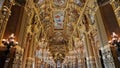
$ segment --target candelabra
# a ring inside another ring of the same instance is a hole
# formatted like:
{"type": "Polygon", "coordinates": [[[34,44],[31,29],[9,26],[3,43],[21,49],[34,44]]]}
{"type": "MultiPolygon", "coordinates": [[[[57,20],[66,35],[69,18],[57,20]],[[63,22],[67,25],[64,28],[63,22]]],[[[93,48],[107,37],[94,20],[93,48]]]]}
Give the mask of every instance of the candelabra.
{"type": "Polygon", "coordinates": [[[117,47],[118,60],[120,61],[120,37],[114,32],[113,31],[112,38],[109,42],[111,44],[117,47]]]}
{"type": "Polygon", "coordinates": [[[9,39],[3,39],[2,42],[3,45],[6,46],[7,49],[5,53],[6,53],[7,56],[10,52],[10,48],[13,47],[19,43],[14,40],[15,38],[14,34],[12,34],[7,38],[9,39]]]}

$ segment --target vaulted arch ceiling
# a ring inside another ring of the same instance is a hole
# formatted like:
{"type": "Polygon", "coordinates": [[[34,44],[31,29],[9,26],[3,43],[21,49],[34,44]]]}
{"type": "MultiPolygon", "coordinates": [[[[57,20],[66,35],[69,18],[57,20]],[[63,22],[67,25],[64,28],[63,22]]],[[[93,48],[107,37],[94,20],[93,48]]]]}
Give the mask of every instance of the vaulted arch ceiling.
{"type": "Polygon", "coordinates": [[[49,43],[49,47],[52,54],[55,60],[56,59],[63,59],[62,57],[64,57],[65,57],[65,55],[68,51],[69,50],[68,45],[69,47],[69,42],[73,35],[78,37],[77,32],[79,28],[75,27],[80,25],[77,24],[80,22],[81,22],[82,15],[85,9],[87,3],[86,0],[39,0],[36,5],[39,9],[39,13],[40,21],[42,25],[43,30],[44,29],[43,33],[45,34],[45,38],[47,39],[49,43]],[[61,54],[62,56],[61,58],[61,54]]]}
{"type": "Polygon", "coordinates": [[[64,38],[68,39],[70,35],[74,29],[73,27],[74,27],[76,23],[80,22],[78,19],[80,18],[81,10],[83,9],[85,2],[84,0],[72,0],[74,1],[70,0],[51,0],[53,1],[45,0],[47,1],[43,0],[39,0],[38,3],[39,11],[40,15],[40,19],[42,24],[45,31],[43,31],[47,33],[46,34],[49,38],[53,37],[53,33],[55,36],[56,34],[60,36],[64,36],[64,38]],[[49,31],[50,30],[52,31],[49,31]]]}

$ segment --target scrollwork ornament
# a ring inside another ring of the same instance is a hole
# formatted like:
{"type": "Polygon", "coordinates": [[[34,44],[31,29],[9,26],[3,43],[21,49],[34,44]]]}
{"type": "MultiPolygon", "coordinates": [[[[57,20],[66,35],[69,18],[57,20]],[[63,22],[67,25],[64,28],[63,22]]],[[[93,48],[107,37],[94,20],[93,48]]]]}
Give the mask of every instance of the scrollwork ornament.
{"type": "Polygon", "coordinates": [[[29,8],[29,6],[26,10],[28,14],[28,16],[32,16],[33,12],[34,14],[33,8],[29,8]]]}
{"type": "Polygon", "coordinates": [[[9,15],[11,15],[11,11],[10,10],[7,6],[3,6],[2,13],[4,16],[9,15]]]}
{"type": "Polygon", "coordinates": [[[13,5],[15,5],[15,0],[9,0],[9,2],[13,5]]]}

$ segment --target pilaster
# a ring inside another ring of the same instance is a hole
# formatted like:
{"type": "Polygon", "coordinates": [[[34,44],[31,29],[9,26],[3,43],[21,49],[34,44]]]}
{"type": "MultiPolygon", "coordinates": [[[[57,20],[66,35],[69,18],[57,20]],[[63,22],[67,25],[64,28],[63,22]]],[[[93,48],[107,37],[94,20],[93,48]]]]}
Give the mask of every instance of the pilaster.
{"type": "Polygon", "coordinates": [[[30,57],[28,57],[27,60],[26,67],[24,68],[32,68],[33,66],[34,58],[30,57]]]}
{"type": "Polygon", "coordinates": [[[99,36],[100,40],[100,45],[101,47],[105,46],[108,42],[107,36],[104,25],[102,19],[99,8],[96,12],[95,17],[95,19],[96,23],[99,36]]]}
{"type": "Polygon", "coordinates": [[[4,33],[5,32],[8,20],[11,14],[11,7],[15,4],[14,0],[10,1],[10,2],[7,0],[5,2],[5,3],[2,8],[0,12],[0,16],[1,14],[0,19],[0,41],[3,37],[4,33]]]}
{"type": "Polygon", "coordinates": [[[25,45],[25,49],[23,58],[22,63],[22,68],[26,68],[26,64],[28,56],[30,43],[31,39],[31,35],[29,34],[26,35],[25,45]]]}
{"type": "Polygon", "coordinates": [[[92,48],[92,45],[90,39],[89,34],[86,34],[86,39],[87,43],[86,47],[87,45],[88,53],[90,55],[86,56],[87,67],[90,68],[96,68],[95,59],[92,48]]]}

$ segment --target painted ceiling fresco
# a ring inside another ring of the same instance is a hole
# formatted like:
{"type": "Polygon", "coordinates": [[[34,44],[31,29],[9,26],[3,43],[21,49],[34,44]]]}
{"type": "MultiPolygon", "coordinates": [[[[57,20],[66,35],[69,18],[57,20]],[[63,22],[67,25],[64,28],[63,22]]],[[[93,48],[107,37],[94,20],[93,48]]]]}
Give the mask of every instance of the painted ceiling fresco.
{"type": "Polygon", "coordinates": [[[38,4],[40,9],[39,13],[40,15],[40,19],[42,24],[44,28],[44,32],[46,33],[46,36],[49,41],[49,44],[50,50],[53,54],[54,57],[57,53],[58,55],[56,56],[62,55],[64,58],[64,56],[68,49],[67,48],[68,44],[68,40],[73,32],[74,28],[74,25],[77,23],[81,13],[81,9],[82,10],[85,3],[85,0],[39,0],[38,4]]]}

